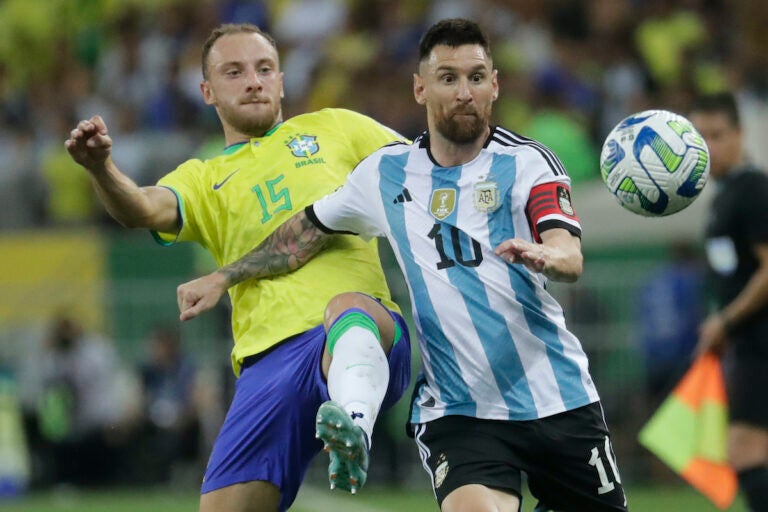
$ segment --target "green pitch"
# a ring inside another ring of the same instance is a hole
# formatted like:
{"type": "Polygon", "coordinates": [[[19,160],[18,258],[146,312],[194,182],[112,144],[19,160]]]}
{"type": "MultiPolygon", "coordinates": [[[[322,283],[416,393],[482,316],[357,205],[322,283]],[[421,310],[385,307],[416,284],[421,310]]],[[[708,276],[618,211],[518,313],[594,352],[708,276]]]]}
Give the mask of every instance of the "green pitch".
{"type": "MultiPolygon", "coordinates": [[[[198,495],[192,491],[180,492],[162,489],[130,490],[119,489],[111,492],[105,491],[84,493],[70,490],[41,494],[37,494],[11,501],[0,500],[0,511],[9,512],[196,512],[198,505],[198,495]]],[[[407,512],[439,512],[429,490],[396,490],[371,487],[363,489],[359,495],[353,496],[314,487],[306,487],[300,493],[292,512],[380,512],[388,511],[407,512]]],[[[717,512],[715,507],[689,487],[684,486],[628,488],[631,512],[678,512],[682,511],[717,512]]],[[[728,512],[746,512],[746,507],[738,500],[728,512]]],[[[533,501],[526,497],[523,510],[529,512],[533,509],[533,501]]]]}

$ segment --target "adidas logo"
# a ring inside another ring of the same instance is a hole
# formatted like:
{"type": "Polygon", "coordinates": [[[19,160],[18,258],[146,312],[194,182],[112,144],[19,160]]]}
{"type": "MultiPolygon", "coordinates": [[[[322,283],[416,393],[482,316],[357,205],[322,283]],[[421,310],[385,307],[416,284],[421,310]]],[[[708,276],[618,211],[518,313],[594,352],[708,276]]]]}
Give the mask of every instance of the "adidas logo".
{"type": "Polygon", "coordinates": [[[412,198],[407,188],[404,188],[402,192],[403,193],[398,194],[396,198],[393,200],[393,204],[395,204],[407,202],[411,202],[412,198]]]}
{"type": "Polygon", "coordinates": [[[436,404],[435,398],[430,396],[430,397],[419,405],[422,407],[434,407],[436,404]]]}

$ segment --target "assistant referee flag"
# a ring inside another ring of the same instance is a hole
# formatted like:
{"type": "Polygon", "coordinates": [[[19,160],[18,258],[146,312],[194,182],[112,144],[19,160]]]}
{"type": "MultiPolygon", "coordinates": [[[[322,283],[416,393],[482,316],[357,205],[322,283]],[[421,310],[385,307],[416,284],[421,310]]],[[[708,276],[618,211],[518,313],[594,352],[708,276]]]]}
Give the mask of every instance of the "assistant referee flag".
{"type": "Polygon", "coordinates": [[[726,509],[732,504],[737,492],[737,481],[735,473],[726,461],[727,423],[727,404],[721,366],[718,357],[708,353],[697,359],[672,392],[639,433],[640,442],[711,501],[720,509],[726,509]]]}

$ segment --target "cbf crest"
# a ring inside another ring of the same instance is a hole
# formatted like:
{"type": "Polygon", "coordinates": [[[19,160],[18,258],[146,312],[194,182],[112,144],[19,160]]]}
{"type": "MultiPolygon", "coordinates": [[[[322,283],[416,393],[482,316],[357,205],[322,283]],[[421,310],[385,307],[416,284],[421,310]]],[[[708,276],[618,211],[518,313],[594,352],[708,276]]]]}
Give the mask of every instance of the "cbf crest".
{"type": "Polygon", "coordinates": [[[317,142],[317,136],[305,135],[296,135],[291,141],[286,144],[287,146],[295,157],[309,157],[319,151],[319,145],[317,142]]]}
{"type": "Polygon", "coordinates": [[[430,203],[430,212],[437,220],[442,220],[449,216],[455,210],[456,202],[456,189],[442,188],[433,191],[430,203]]]}
{"type": "Polygon", "coordinates": [[[498,185],[498,183],[492,180],[486,180],[477,183],[474,185],[473,202],[475,209],[480,212],[489,213],[494,211],[500,207],[500,195],[498,185]]]}

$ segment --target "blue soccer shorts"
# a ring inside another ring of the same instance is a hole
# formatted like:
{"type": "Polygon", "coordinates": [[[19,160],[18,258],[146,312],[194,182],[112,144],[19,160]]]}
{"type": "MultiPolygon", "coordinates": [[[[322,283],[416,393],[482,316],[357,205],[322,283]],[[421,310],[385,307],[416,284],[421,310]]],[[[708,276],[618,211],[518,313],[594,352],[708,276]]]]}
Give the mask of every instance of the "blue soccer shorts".
{"type": "MultiPolygon", "coordinates": [[[[201,490],[202,494],[239,483],[259,480],[274,483],[281,491],[280,510],[286,510],[294,501],[312,458],[322,449],[322,442],[315,438],[315,415],[320,405],[329,399],[326,381],[322,373],[321,363],[325,342],[325,329],[322,325],[288,339],[273,349],[246,360],[236,384],[233,400],[222,427],[212,449],[201,490]]],[[[389,353],[390,379],[382,410],[388,409],[399,400],[409,385],[411,364],[410,359],[411,351],[407,325],[400,314],[390,313],[399,326],[401,334],[389,353]]]]}

